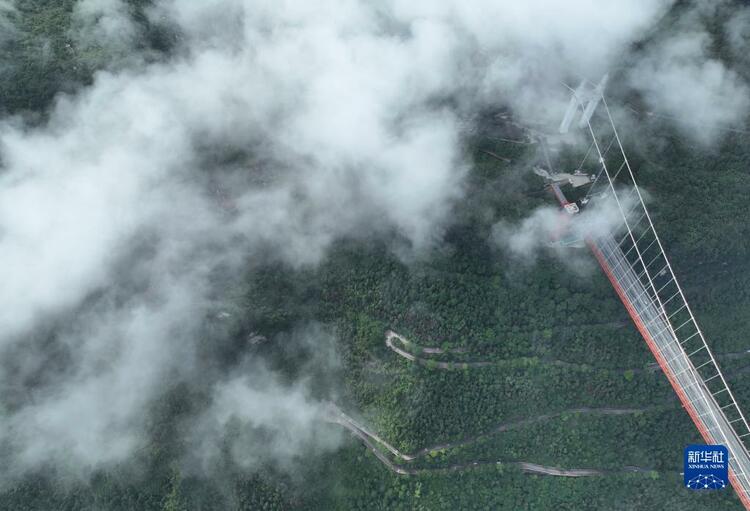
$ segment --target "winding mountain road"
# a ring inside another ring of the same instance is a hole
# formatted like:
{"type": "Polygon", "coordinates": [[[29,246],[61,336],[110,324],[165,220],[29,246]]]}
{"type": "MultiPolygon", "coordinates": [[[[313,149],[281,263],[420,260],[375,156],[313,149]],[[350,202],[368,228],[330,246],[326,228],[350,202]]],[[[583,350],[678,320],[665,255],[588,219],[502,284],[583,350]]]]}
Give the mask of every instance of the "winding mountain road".
{"type": "Polygon", "coordinates": [[[610,470],[586,468],[574,468],[568,469],[542,465],[530,462],[501,460],[493,461],[477,461],[455,464],[444,467],[426,468],[411,468],[401,464],[394,463],[377,445],[380,445],[395,457],[405,462],[410,462],[432,451],[451,448],[464,445],[493,433],[497,433],[535,422],[550,419],[568,413],[598,413],[606,415],[619,415],[637,413],[646,409],[624,409],[606,408],[598,409],[580,408],[518,421],[498,426],[490,432],[466,438],[456,442],[437,445],[422,449],[412,454],[403,453],[343,412],[331,403],[327,414],[329,421],[341,425],[361,440],[376,457],[388,468],[395,473],[403,475],[415,475],[421,473],[435,471],[451,471],[489,465],[510,465],[515,466],[528,473],[561,477],[583,477],[598,476],[615,473],[652,472],[650,468],[628,466],[618,470],[610,470]]]}
{"type": "MultiPolygon", "coordinates": [[[[385,342],[387,347],[396,353],[410,361],[424,365],[433,363],[435,367],[443,369],[461,369],[465,367],[484,367],[496,364],[490,361],[470,362],[446,362],[431,360],[420,358],[399,347],[394,344],[394,338],[405,345],[412,344],[406,338],[388,329],[385,336],[385,342]]],[[[434,354],[443,354],[444,350],[437,348],[426,348],[424,352],[434,354]]]]}
{"type": "MultiPolygon", "coordinates": [[[[499,424],[492,429],[483,433],[468,436],[456,441],[426,447],[412,453],[404,453],[342,411],[334,403],[329,403],[326,415],[328,421],[341,425],[362,441],[369,450],[388,468],[395,473],[403,475],[414,475],[425,472],[436,471],[452,471],[490,465],[512,465],[527,473],[560,477],[588,477],[619,473],[649,473],[654,471],[650,468],[631,466],[626,466],[619,470],[584,468],[564,468],[547,466],[523,461],[490,461],[484,460],[455,464],[444,467],[426,468],[411,468],[408,464],[435,451],[445,450],[466,445],[499,433],[525,426],[554,419],[570,414],[591,414],[615,416],[620,415],[629,415],[655,410],[673,408],[675,405],[656,405],[642,408],[580,407],[499,424]],[[402,463],[395,463],[383,450],[388,452],[402,463]]],[[[412,362],[447,370],[453,370],[471,367],[484,367],[498,364],[490,361],[460,362],[446,362],[420,358],[397,345],[398,342],[405,346],[413,344],[398,333],[388,329],[385,334],[385,343],[388,348],[400,356],[412,362]]],[[[421,352],[431,354],[442,354],[447,352],[440,348],[422,348],[421,352]]],[[[550,362],[557,365],[591,367],[584,364],[576,364],[557,360],[550,362]]],[[[726,353],[726,358],[739,358],[750,354],[750,352],[726,353]]],[[[645,369],[630,369],[634,372],[641,372],[645,369]]],[[[461,353],[465,350],[452,350],[461,353]]]]}
{"type": "MultiPolygon", "coordinates": [[[[402,357],[417,364],[445,370],[458,370],[466,368],[475,368],[496,365],[509,360],[461,362],[447,362],[419,357],[396,345],[400,343],[405,346],[416,346],[416,344],[390,329],[385,332],[385,343],[388,348],[402,357]]],[[[613,368],[602,368],[583,363],[577,363],[554,359],[539,359],[539,361],[547,364],[576,369],[585,369],[604,370],[623,373],[630,372],[635,374],[647,372],[652,373],[659,370],[659,365],[655,362],[648,363],[645,367],[611,369],[613,368]]],[[[750,358],[750,351],[717,354],[715,358],[724,359],[735,359],[750,358]]],[[[425,354],[436,355],[446,354],[446,350],[436,347],[427,347],[419,346],[420,351],[425,354]]],[[[745,367],[726,372],[727,375],[742,374],[750,371],[750,367],[745,367]]],[[[465,348],[448,350],[453,353],[467,353],[465,348]]]]}

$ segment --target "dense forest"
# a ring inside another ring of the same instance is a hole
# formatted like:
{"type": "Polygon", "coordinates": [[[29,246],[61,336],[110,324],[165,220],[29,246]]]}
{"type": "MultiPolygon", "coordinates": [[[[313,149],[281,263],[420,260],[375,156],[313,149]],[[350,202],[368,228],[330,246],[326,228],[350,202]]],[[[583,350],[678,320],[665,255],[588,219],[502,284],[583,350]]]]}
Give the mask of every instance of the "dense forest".
{"type": "MultiPolygon", "coordinates": [[[[667,510],[742,509],[733,492],[691,493],[681,487],[682,448],[701,439],[601,271],[587,250],[571,248],[563,257],[580,261],[585,271],[573,271],[558,254],[542,251],[535,261],[519,261],[492,240],[492,226],[500,220],[514,222],[535,208],[555,203],[528,169],[537,147],[500,141],[496,134],[503,121],[489,111],[464,143],[471,166],[462,199],[454,206],[453,220],[437,251],[405,262],[383,240],[340,239],[320,266],[295,268],[271,262],[226,285],[234,308],[231,321],[206,320],[206,342],[221,346],[227,360],[248,349],[292,376],[304,355],[283,348],[297,324],[318,324],[334,332],[342,364],[334,379],[319,384],[339,387],[338,407],[357,417],[402,452],[410,453],[444,443],[459,442],[455,448],[434,450],[409,464],[420,473],[406,476],[393,473],[357,438],[346,434],[342,448],[319,456],[300,456],[293,473],[270,466],[248,471],[228,463],[209,478],[181,472],[179,461],[188,447],[180,436],[179,421],[205,398],[182,386],[166,389],[150,413],[149,449],[121,468],[97,471],[89,480],[66,481],[51,470],[27,475],[23,481],[0,490],[0,510],[195,510],[556,509],[662,509],[667,510]],[[603,474],[579,479],[524,474],[513,462],[599,469],[603,474]],[[410,362],[385,346],[385,332],[390,328],[414,343],[405,348],[424,358],[425,363],[410,362]],[[554,417],[494,433],[498,425],[548,414],[554,417]],[[629,409],[634,413],[609,415],[576,410],[591,408],[629,409]],[[250,333],[270,340],[249,348],[245,340],[250,333]],[[456,362],[453,369],[440,368],[429,360],[456,362]],[[419,347],[441,348],[443,354],[423,353],[419,347]]],[[[730,133],[711,151],[688,144],[668,123],[646,123],[642,134],[624,141],[637,157],[639,182],[653,196],[652,211],[678,276],[743,408],[750,407],[748,332],[750,328],[750,213],[748,209],[750,152],[746,134],[730,133]]],[[[3,42],[0,64],[0,111],[42,121],[57,97],[91,83],[95,72],[118,61],[106,48],[77,47],[70,35],[72,0],[18,3],[18,35],[3,42]]],[[[167,27],[149,26],[142,12],[147,0],[130,2],[142,32],[142,58],[148,60],[170,51],[173,36],[167,27]]]]}

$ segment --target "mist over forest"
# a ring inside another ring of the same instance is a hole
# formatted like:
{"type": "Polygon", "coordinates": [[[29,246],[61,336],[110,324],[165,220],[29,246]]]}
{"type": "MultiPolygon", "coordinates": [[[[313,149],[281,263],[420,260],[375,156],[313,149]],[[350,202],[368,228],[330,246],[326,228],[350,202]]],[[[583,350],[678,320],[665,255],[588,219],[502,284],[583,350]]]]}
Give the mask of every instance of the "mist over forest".
{"type": "MultiPolygon", "coordinates": [[[[750,110],[750,7],[739,1],[595,0],[474,1],[365,0],[0,0],[0,509],[658,509],[742,509],[731,491],[695,500],[679,491],[681,448],[699,437],[589,252],[549,248],[559,210],[531,168],[549,157],[558,170],[571,171],[588,148],[587,132],[556,133],[574,87],[609,73],[608,100],[673,260],[717,354],[723,357],[740,404],[750,403],[742,352],[747,352],[748,306],[748,114],[750,110]],[[407,463],[410,476],[389,469],[362,438],[335,419],[341,411],[403,453],[425,452],[407,463]],[[514,463],[594,468],[608,474],[587,480],[524,475],[514,463]],[[390,329],[410,340],[405,358],[385,342],[390,329]],[[638,488],[639,498],[606,507],[629,486],[638,488]],[[549,134],[549,155],[527,133],[549,134]],[[628,413],[579,412],[591,408],[626,409],[628,413]]],[[[614,220],[612,211],[598,210],[579,230],[606,229],[614,220]]]]}

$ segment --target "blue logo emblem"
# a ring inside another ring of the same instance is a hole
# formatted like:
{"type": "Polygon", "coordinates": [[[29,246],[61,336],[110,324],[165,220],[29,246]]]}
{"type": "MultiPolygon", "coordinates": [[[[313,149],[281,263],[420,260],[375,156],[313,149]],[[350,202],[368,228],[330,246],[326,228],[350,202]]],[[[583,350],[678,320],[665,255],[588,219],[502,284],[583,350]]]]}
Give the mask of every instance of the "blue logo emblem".
{"type": "Polygon", "coordinates": [[[689,445],[684,452],[684,483],[687,488],[698,490],[724,489],[729,483],[728,476],[728,452],[726,447],[722,445],[689,445]]]}

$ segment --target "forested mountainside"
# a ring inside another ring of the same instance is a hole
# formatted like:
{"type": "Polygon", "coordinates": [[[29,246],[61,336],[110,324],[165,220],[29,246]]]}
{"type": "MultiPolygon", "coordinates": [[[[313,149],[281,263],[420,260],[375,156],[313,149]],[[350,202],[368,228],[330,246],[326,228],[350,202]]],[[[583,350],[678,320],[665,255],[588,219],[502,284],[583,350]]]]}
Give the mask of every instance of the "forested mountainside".
{"type": "MultiPolygon", "coordinates": [[[[336,449],[302,449],[283,467],[270,458],[245,466],[234,460],[231,441],[244,435],[241,424],[229,422],[218,459],[207,472],[186,470],[184,461],[195,447],[186,436],[186,423],[212,400],[206,388],[172,379],[149,404],[145,447],[125,462],[94,468],[90,474],[71,476],[57,466],[40,466],[0,485],[0,510],[159,510],[582,509],[742,509],[732,491],[695,494],[681,488],[682,448],[702,441],[607,280],[586,249],[543,250],[522,261],[492,236],[497,222],[518,223],[536,208],[555,204],[529,166],[538,156],[538,145],[505,139],[506,107],[499,104],[472,118],[461,143],[468,169],[445,232],[428,252],[404,257],[392,246],[407,242],[396,229],[375,238],[349,234],[334,241],[319,264],[293,265],[271,259],[251,263],[238,275],[217,274],[221,296],[202,322],[199,348],[217,372],[235,370],[241,357],[263,359],[284,384],[304,378],[313,399],[329,402],[359,426],[346,427],[332,419],[322,428],[339,439],[336,449]],[[574,478],[526,472],[523,463],[569,470],[586,469],[592,473],[574,478]],[[299,331],[312,329],[333,340],[329,346],[299,341],[299,331]],[[383,441],[355,433],[360,426],[383,441]],[[314,365],[329,356],[335,363],[314,365]]],[[[640,185],[648,192],[654,221],[699,321],[743,409],[750,407],[748,335],[750,331],[750,147],[747,130],[723,130],[712,147],[693,143],[668,119],[656,120],[643,114],[630,117],[623,142],[632,153],[640,185]]],[[[99,72],[146,66],[179,52],[179,31],[146,15],[149,0],[132,0],[126,4],[138,32],[136,47],[85,44],[75,36],[74,0],[19,2],[7,17],[15,28],[0,44],[0,109],[7,120],[20,115],[29,126],[43,125],[59,100],[93,84],[99,72]]],[[[214,146],[201,164],[206,170],[263,165],[262,156],[214,146]]],[[[750,73],[719,37],[712,53],[750,73]]],[[[622,95],[611,100],[646,112],[637,95],[622,95]]],[[[0,414],[14,410],[18,396],[0,396],[0,414]]],[[[32,341],[54,345],[55,329],[44,331],[32,341]]],[[[715,27],[723,27],[725,13],[716,12],[715,27]]],[[[1,454],[12,447],[0,443],[1,454]]]]}

